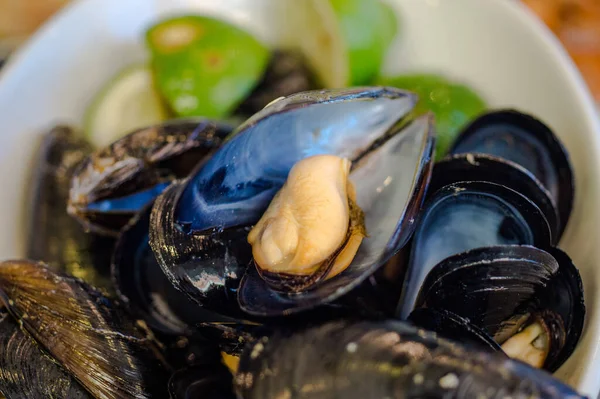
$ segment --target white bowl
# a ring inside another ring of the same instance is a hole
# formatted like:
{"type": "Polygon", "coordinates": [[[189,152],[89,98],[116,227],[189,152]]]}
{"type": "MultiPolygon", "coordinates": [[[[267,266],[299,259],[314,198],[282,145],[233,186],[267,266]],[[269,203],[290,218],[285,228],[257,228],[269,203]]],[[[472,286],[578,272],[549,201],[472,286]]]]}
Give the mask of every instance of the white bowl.
{"type": "MultiPolygon", "coordinates": [[[[585,394],[596,397],[600,388],[600,304],[596,289],[600,284],[600,146],[600,125],[593,101],[574,65],[551,33],[518,2],[505,0],[387,0],[401,14],[400,33],[387,58],[385,72],[391,74],[403,71],[434,71],[464,81],[480,91],[493,107],[515,107],[538,116],[552,127],[564,142],[572,157],[577,186],[574,212],[561,245],[572,257],[583,277],[588,312],[584,334],[576,351],[555,375],[585,394]]],[[[274,18],[261,12],[267,5],[277,0],[82,0],[72,4],[43,27],[26,46],[13,57],[0,76],[0,171],[0,227],[0,259],[22,256],[24,246],[25,192],[30,170],[31,160],[44,129],[56,122],[81,123],[86,105],[99,88],[120,68],[147,57],[142,37],[145,27],[159,16],[183,10],[194,10],[220,16],[249,29],[266,42],[276,45],[288,23],[285,17],[274,18]]]]}

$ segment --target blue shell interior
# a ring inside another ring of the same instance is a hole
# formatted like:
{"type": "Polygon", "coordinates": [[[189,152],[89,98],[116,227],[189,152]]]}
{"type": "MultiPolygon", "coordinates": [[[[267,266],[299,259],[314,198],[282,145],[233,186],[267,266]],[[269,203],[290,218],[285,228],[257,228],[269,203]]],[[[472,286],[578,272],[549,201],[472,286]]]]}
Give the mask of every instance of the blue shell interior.
{"type": "Polygon", "coordinates": [[[507,188],[490,183],[476,182],[481,187],[469,187],[469,183],[449,186],[438,191],[430,201],[422,215],[415,233],[409,265],[399,309],[401,318],[407,318],[412,310],[419,291],[426,277],[439,262],[453,255],[477,248],[502,245],[536,245],[539,239],[523,212],[510,197],[520,198],[520,194],[507,188]],[[493,187],[496,192],[481,190],[486,187],[493,187]]]}
{"type": "Polygon", "coordinates": [[[359,161],[349,177],[356,187],[357,203],[364,212],[367,234],[351,264],[338,276],[321,282],[313,288],[303,292],[290,295],[278,293],[270,289],[252,267],[242,281],[238,295],[241,308],[249,314],[267,316],[296,312],[314,307],[335,299],[343,295],[366,279],[406,243],[413,230],[416,214],[423,196],[419,194],[425,190],[428,170],[433,150],[433,120],[427,116],[418,119],[398,132],[382,145],[359,161]]]}
{"type": "Polygon", "coordinates": [[[167,188],[172,182],[163,182],[147,189],[127,196],[98,201],[88,205],[88,210],[103,212],[136,212],[143,208],[151,202],[167,188]]]}
{"type": "Polygon", "coordinates": [[[284,183],[292,166],[303,158],[319,154],[333,154],[353,160],[367,149],[399,120],[413,109],[416,99],[414,95],[404,91],[388,88],[337,90],[312,93],[300,93],[278,101],[268,106],[240,127],[212,158],[190,179],[176,207],[175,221],[183,231],[201,232],[213,229],[219,230],[234,226],[243,226],[256,223],[276,193],[284,183]]]}

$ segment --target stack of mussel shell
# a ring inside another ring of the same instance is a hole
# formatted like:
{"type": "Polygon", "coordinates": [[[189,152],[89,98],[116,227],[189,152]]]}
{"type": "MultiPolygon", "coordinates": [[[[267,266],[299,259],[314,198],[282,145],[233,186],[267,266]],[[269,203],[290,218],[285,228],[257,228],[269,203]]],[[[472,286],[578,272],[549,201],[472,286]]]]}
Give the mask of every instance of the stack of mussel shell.
{"type": "Polygon", "coordinates": [[[491,111],[475,120],[460,134],[448,156],[434,165],[435,121],[431,115],[415,115],[416,95],[384,86],[299,92],[271,102],[238,127],[205,118],[176,120],[132,132],[105,148],[93,149],[69,127],[55,127],[45,138],[32,187],[38,200],[33,203],[27,260],[9,260],[0,264],[0,391],[6,398],[380,398],[445,397],[582,398],[577,392],[552,377],[576,347],[586,318],[580,274],[568,255],[557,248],[573,207],[574,178],[566,151],[549,127],[533,117],[514,110],[491,111]]]}

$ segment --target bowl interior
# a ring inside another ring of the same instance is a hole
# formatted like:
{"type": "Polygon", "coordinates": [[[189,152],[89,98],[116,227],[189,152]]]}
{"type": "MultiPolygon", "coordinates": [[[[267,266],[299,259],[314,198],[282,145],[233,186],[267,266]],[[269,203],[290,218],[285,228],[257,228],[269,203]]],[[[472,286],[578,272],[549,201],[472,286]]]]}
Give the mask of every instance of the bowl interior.
{"type": "MultiPolygon", "coordinates": [[[[600,142],[597,135],[600,127],[593,102],[578,73],[562,48],[543,26],[518,3],[504,0],[469,0],[441,1],[386,0],[399,13],[399,33],[386,59],[384,74],[404,72],[435,72],[463,81],[482,93],[491,106],[516,108],[536,115],[554,129],[570,153],[576,176],[576,194],[574,211],[561,245],[572,257],[583,277],[588,312],[585,330],[577,350],[555,375],[585,394],[596,396],[600,386],[595,370],[600,366],[598,327],[600,323],[600,309],[595,289],[600,280],[600,271],[596,266],[600,261],[600,212],[597,205],[600,199],[600,142]]],[[[0,231],[0,259],[23,255],[26,220],[26,193],[32,158],[43,130],[58,122],[81,124],[85,109],[92,97],[112,75],[124,67],[147,58],[142,36],[146,27],[159,16],[193,10],[225,18],[251,31],[268,44],[276,46],[296,27],[282,16],[292,0],[84,0],[74,3],[43,27],[34,37],[10,62],[0,76],[0,167],[6,171],[0,175],[0,222],[5,228],[0,231]]]]}

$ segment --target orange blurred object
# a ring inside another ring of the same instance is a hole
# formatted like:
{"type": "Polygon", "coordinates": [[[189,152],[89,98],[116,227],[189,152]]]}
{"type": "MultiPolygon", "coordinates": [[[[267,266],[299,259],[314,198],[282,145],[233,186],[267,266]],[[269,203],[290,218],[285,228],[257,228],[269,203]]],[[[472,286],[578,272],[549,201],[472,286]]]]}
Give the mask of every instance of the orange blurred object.
{"type": "Polygon", "coordinates": [[[600,101],[600,0],[523,0],[550,28],[559,38],[578,66],[591,89],[597,101],[600,101]]]}
{"type": "Polygon", "coordinates": [[[0,0],[0,57],[3,52],[8,52],[27,39],[36,29],[59,9],[71,0],[0,0]]]}

